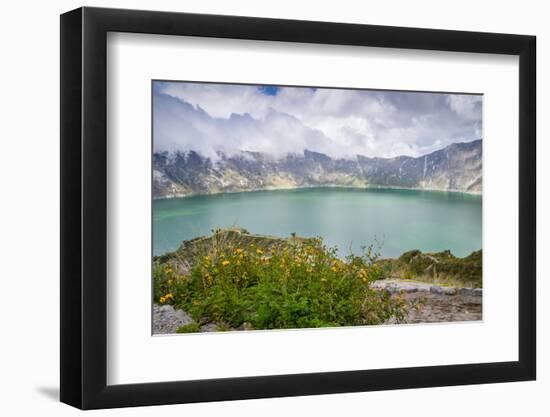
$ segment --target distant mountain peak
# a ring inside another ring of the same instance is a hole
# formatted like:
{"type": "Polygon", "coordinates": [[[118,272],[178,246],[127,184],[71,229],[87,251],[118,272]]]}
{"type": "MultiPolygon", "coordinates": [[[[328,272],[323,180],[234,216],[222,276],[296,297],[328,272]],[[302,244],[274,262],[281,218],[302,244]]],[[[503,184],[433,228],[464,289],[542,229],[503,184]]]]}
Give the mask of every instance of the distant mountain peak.
{"type": "Polygon", "coordinates": [[[222,152],[218,153],[218,161],[214,161],[193,150],[175,153],[175,156],[165,152],[154,154],[153,159],[154,170],[153,183],[154,198],[267,189],[321,186],[378,187],[393,187],[480,192],[482,185],[482,140],[478,139],[470,142],[458,142],[441,149],[419,157],[399,156],[392,158],[370,157],[358,155],[354,158],[333,158],[323,153],[306,149],[300,154],[287,154],[276,158],[264,153],[252,151],[242,151],[233,155],[227,155],[222,152]]]}

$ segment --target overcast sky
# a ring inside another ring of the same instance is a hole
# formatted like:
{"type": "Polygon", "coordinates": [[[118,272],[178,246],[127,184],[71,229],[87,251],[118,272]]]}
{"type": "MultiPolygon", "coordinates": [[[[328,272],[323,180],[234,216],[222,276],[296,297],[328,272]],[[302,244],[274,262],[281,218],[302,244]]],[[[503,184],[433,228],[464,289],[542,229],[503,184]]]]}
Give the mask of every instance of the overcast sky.
{"type": "Polygon", "coordinates": [[[194,150],[215,159],[218,150],[230,155],[244,150],[281,155],[289,153],[302,153],[304,149],[325,153],[333,157],[352,157],[356,155],[391,157],[400,155],[419,156],[442,148],[451,143],[480,139],[482,134],[482,96],[472,95],[287,87],[171,82],[155,82],[154,83],[154,152],[194,150]]]}

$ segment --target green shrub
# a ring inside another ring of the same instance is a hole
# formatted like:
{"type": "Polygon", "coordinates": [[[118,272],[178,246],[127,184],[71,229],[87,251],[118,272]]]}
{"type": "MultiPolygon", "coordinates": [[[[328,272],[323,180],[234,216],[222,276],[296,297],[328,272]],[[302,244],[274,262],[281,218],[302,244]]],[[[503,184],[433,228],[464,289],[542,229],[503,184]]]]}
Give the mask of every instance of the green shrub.
{"type": "Polygon", "coordinates": [[[443,282],[447,281],[456,283],[460,285],[482,287],[482,251],[478,250],[463,258],[456,257],[448,250],[436,253],[423,253],[417,249],[406,252],[396,259],[387,259],[377,262],[383,270],[385,276],[403,279],[414,279],[443,282]]]}
{"type": "Polygon", "coordinates": [[[196,323],[193,322],[183,326],[179,327],[176,329],[176,333],[195,333],[200,331],[200,325],[196,323]]]}
{"type": "Polygon", "coordinates": [[[154,267],[154,297],[157,302],[173,304],[187,312],[199,323],[224,323],[223,327],[235,328],[245,326],[256,329],[278,329],[381,324],[392,318],[398,321],[404,320],[405,304],[398,298],[392,298],[389,293],[371,288],[371,283],[382,277],[382,269],[375,263],[378,257],[370,248],[366,248],[362,256],[350,256],[343,260],[337,257],[335,249],[327,248],[320,239],[293,239],[281,240],[281,244],[265,244],[255,239],[212,239],[209,246],[200,254],[194,252],[193,262],[187,274],[178,274],[172,261],[163,263],[156,260],[154,267]]]}

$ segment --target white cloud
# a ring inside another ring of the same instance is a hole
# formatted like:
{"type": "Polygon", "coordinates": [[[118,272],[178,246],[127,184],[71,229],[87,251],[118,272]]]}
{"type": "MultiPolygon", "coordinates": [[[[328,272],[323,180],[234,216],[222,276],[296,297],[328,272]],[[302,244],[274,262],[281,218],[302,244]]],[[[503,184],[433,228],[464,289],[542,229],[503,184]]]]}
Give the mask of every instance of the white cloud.
{"type": "Polygon", "coordinates": [[[452,110],[459,116],[465,119],[470,120],[475,120],[480,118],[481,106],[481,96],[475,95],[447,95],[446,100],[452,110]]]}
{"type": "Polygon", "coordinates": [[[258,151],[278,155],[291,152],[300,153],[305,149],[326,153],[334,157],[350,157],[360,154],[370,156],[391,157],[404,154],[416,156],[430,152],[454,142],[478,139],[481,131],[481,96],[359,90],[323,89],[281,87],[276,95],[266,95],[256,86],[196,83],[156,82],[154,100],[154,146],[156,151],[171,150],[195,150],[214,158],[218,150],[229,154],[245,150],[258,151]]]}

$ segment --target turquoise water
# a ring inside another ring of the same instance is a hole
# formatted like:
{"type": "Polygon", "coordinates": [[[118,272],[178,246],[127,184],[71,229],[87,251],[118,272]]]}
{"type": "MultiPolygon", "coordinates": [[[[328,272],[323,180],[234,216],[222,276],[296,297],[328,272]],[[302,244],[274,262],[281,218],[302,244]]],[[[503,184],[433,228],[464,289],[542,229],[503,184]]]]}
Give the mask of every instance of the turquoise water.
{"type": "Polygon", "coordinates": [[[210,234],[213,228],[234,226],[243,227],[252,233],[289,237],[293,233],[303,237],[320,236],[330,245],[338,247],[340,255],[360,252],[362,246],[378,242],[383,257],[396,257],[408,250],[437,251],[449,249],[457,256],[465,256],[482,247],[482,196],[457,193],[410,190],[382,189],[311,188],[305,189],[249,192],[188,197],[179,199],[157,200],[153,201],[153,252],[157,255],[176,249],[183,240],[210,234]]]}

